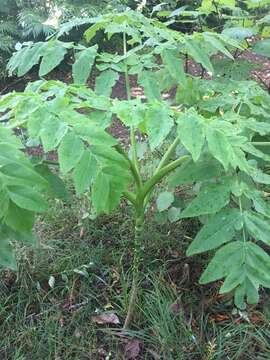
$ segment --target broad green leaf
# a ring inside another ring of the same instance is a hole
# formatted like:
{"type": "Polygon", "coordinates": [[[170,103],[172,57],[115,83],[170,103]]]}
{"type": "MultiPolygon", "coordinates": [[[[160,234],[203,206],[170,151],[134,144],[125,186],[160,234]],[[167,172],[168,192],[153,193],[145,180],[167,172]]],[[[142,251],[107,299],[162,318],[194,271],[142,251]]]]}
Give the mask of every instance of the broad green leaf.
{"type": "Polygon", "coordinates": [[[227,181],[223,183],[216,183],[218,184],[211,183],[203,185],[195,199],[191,201],[187,207],[183,210],[181,214],[181,218],[185,218],[194,217],[207,214],[213,214],[219,211],[229,203],[230,199],[230,181],[227,181]]]}
{"type": "Polygon", "coordinates": [[[239,26],[237,27],[233,27],[227,28],[222,31],[222,34],[227,36],[233,39],[238,41],[242,41],[254,35],[256,32],[254,28],[248,28],[239,26]]]}
{"type": "Polygon", "coordinates": [[[15,185],[30,186],[35,187],[46,188],[48,184],[46,180],[35,171],[35,170],[28,166],[25,166],[19,163],[10,163],[6,165],[5,165],[0,168],[0,175],[1,173],[5,175],[3,179],[4,182],[8,185],[15,185]]]}
{"type": "Polygon", "coordinates": [[[224,278],[228,274],[234,272],[234,268],[240,266],[244,263],[245,257],[243,256],[244,246],[243,242],[239,241],[234,241],[225,245],[217,251],[213,258],[208,265],[206,269],[203,273],[200,279],[200,283],[204,284],[224,278]]]}
{"type": "Polygon", "coordinates": [[[103,71],[100,75],[96,77],[95,89],[95,93],[98,95],[103,95],[109,97],[111,96],[113,86],[115,85],[119,78],[119,74],[116,72],[112,70],[108,69],[108,70],[103,71]]]}
{"type": "Polygon", "coordinates": [[[157,204],[157,208],[159,212],[161,212],[168,209],[170,207],[174,200],[174,196],[171,192],[165,191],[161,193],[160,193],[158,197],[156,202],[157,204]]]}
{"type": "Polygon", "coordinates": [[[170,49],[164,49],[162,53],[162,57],[164,65],[166,66],[169,72],[173,79],[177,81],[177,83],[181,84],[185,84],[186,82],[186,76],[182,59],[180,58],[178,52],[170,49]]]}
{"type": "Polygon", "coordinates": [[[21,51],[22,55],[20,58],[17,66],[18,70],[17,74],[19,77],[23,76],[35,65],[39,63],[40,59],[43,54],[43,50],[45,49],[46,45],[46,43],[40,42],[38,42],[27,48],[22,52],[21,51]]]}
{"type": "Polygon", "coordinates": [[[68,131],[68,127],[67,123],[59,121],[57,117],[52,115],[50,115],[43,121],[42,126],[42,128],[40,132],[40,135],[44,149],[45,153],[46,152],[53,150],[58,146],[60,142],[67,132],[68,131]]]}
{"type": "Polygon", "coordinates": [[[146,128],[149,139],[150,147],[152,151],[157,147],[162,144],[172,128],[174,124],[173,120],[171,116],[171,110],[163,105],[162,103],[157,102],[150,105],[146,113],[146,128]]]}
{"type": "Polygon", "coordinates": [[[71,131],[64,136],[58,149],[58,155],[60,166],[60,170],[65,174],[69,172],[79,161],[84,151],[84,146],[82,140],[72,131],[71,131]]]}
{"type": "Polygon", "coordinates": [[[141,85],[144,89],[144,93],[148,100],[161,100],[161,96],[159,86],[159,80],[156,73],[152,71],[143,71],[139,74],[138,81],[139,85],[141,85]]]}
{"type": "Polygon", "coordinates": [[[208,127],[206,131],[206,136],[210,153],[219,161],[221,162],[225,169],[226,170],[227,170],[231,159],[233,155],[231,146],[227,138],[224,134],[224,133],[217,129],[208,127]]]}
{"type": "Polygon", "coordinates": [[[208,42],[209,42],[212,47],[218,51],[219,51],[224,54],[231,59],[234,60],[234,58],[233,56],[227,49],[224,45],[215,34],[206,32],[204,32],[203,35],[204,39],[208,42]]]}
{"type": "Polygon", "coordinates": [[[76,134],[80,136],[83,140],[87,141],[89,144],[94,145],[102,145],[107,147],[117,145],[117,140],[102,128],[98,125],[88,122],[88,123],[77,125],[74,126],[74,130],[76,134]]]}
{"type": "Polygon", "coordinates": [[[113,148],[106,146],[98,145],[95,145],[91,146],[91,151],[95,156],[98,162],[100,162],[103,166],[108,165],[113,165],[117,166],[126,170],[129,168],[129,163],[127,159],[121,154],[113,148]]]}
{"type": "Polygon", "coordinates": [[[84,84],[86,83],[88,79],[97,54],[97,45],[82,50],[75,55],[75,62],[72,67],[72,72],[74,83],[80,84],[84,84]]]}
{"type": "Polygon", "coordinates": [[[260,192],[255,190],[256,189],[245,190],[245,195],[250,199],[252,199],[254,206],[255,210],[259,213],[269,218],[270,218],[270,205],[267,199],[264,200],[261,193],[260,192]]]}
{"type": "Polygon", "coordinates": [[[270,245],[270,225],[269,220],[267,220],[262,216],[255,212],[251,211],[246,211],[244,214],[245,225],[246,225],[248,231],[255,239],[260,240],[264,242],[269,245],[270,245]]]}
{"type": "Polygon", "coordinates": [[[67,49],[62,42],[56,40],[52,40],[46,43],[47,45],[45,49],[43,49],[43,55],[39,70],[39,76],[42,77],[49,73],[50,72],[61,63],[65,56],[67,52],[67,49]]]}
{"type": "Polygon", "coordinates": [[[175,171],[169,178],[169,186],[172,187],[178,186],[184,184],[190,184],[199,181],[203,181],[215,178],[220,177],[223,172],[222,166],[214,159],[208,156],[200,158],[197,162],[189,161],[175,171]]]}
{"type": "Polygon", "coordinates": [[[127,126],[134,126],[136,127],[145,120],[145,107],[138,98],[135,100],[131,100],[127,101],[123,100],[119,101],[117,100],[114,102],[112,110],[123,123],[127,126]]]}
{"type": "Polygon", "coordinates": [[[95,158],[91,153],[89,150],[85,150],[84,153],[77,164],[76,165],[73,174],[73,178],[75,185],[76,192],[77,194],[81,194],[86,190],[88,189],[96,175],[97,171],[97,163],[95,158]]]}
{"type": "Polygon", "coordinates": [[[270,57],[270,39],[264,39],[266,40],[261,40],[256,42],[252,49],[255,53],[263,56],[270,57]]]}
{"type": "Polygon", "coordinates": [[[103,213],[108,213],[110,205],[109,206],[110,198],[110,189],[109,176],[101,172],[99,172],[97,177],[92,187],[91,192],[91,197],[93,204],[94,207],[97,213],[98,214],[105,212],[103,213]]]}
{"type": "Polygon", "coordinates": [[[187,53],[197,62],[199,63],[207,70],[211,73],[214,73],[214,69],[212,65],[209,57],[207,53],[206,54],[206,50],[201,47],[198,42],[192,39],[185,39],[185,44],[187,53]]]}
{"type": "Polygon", "coordinates": [[[47,211],[48,209],[48,205],[40,194],[31,188],[20,186],[9,186],[8,189],[9,196],[12,201],[17,205],[22,208],[30,211],[41,212],[47,211]]]}
{"type": "Polygon", "coordinates": [[[234,208],[229,208],[221,211],[215,215],[213,215],[207,223],[203,227],[199,232],[189,247],[187,251],[188,256],[211,250],[232,240],[236,232],[236,226],[241,220],[241,214],[239,210],[234,208]]]}
{"type": "Polygon", "coordinates": [[[178,124],[178,133],[181,141],[184,146],[191,154],[194,162],[195,162],[199,159],[203,147],[205,142],[204,125],[203,120],[199,114],[198,114],[193,110],[191,110],[180,114],[177,120],[178,124]]]}
{"type": "Polygon", "coordinates": [[[233,267],[232,271],[229,273],[220,289],[219,293],[222,294],[230,292],[243,282],[245,278],[245,271],[244,273],[245,268],[243,264],[241,264],[233,267]]]}
{"type": "Polygon", "coordinates": [[[6,215],[4,220],[8,226],[15,230],[15,231],[22,232],[27,232],[31,231],[32,227],[33,227],[35,218],[34,213],[34,212],[23,209],[16,205],[14,202],[10,201],[8,211],[6,215]]]}
{"type": "Polygon", "coordinates": [[[63,200],[67,200],[68,198],[68,194],[65,187],[65,183],[61,180],[59,176],[58,176],[50,170],[48,166],[44,164],[40,164],[35,166],[35,170],[40,174],[41,174],[43,178],[47,180],[48,186],[48,194],[54,198],[57,198],[63,200]]]}

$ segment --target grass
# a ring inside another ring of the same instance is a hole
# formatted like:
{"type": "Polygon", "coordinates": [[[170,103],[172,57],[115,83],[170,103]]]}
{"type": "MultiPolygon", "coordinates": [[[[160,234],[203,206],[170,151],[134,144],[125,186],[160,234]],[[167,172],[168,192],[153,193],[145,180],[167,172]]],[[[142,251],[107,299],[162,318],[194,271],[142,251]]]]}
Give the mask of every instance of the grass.
{"type": "Polygon", "coordinates": [[[114,359],[128,359],[126,347],[132,337],[139,340],[140,352],[136,359],[193,360],[223,360],[227,359],[260,360],[270,359],[270,307],[268,303],[269,294],[265,291],[257,308],[252,307],[242,314],[234,310],[231,297],[221,298],[217,293],[217,285],[202,287],[198,285],[198,278],[202,268],[205,264],[205,258],[199,257],[189,259],[185,258],[185,250],[196,229],[196,224],[178,222],[173,226],[157,225],[149,217],[145,231],[145,250],[144,273],[136,316],[132,329],[125,337],[120,333],[121,325],[99,325],[92,321],[92,316],[100,312],[110,311],[117,315],[122,323],[126,312],[131,275],[129,271],[132,256],[131,243],[132,235],[130,231],[132,224],[131,210],[125,203],[117,214],[90,220],[85,216],[89,212],[87,200],[83,199],[79,201],[72,198],[68,203],[54,202],[50,213],[39,219],[36,229],[40,243],[35,249],[19,248],[17,252],[19,267],[18,274],[2,270],[0,284],[0,359],[9,360],[51,359],[55,360],[114,359]]]}

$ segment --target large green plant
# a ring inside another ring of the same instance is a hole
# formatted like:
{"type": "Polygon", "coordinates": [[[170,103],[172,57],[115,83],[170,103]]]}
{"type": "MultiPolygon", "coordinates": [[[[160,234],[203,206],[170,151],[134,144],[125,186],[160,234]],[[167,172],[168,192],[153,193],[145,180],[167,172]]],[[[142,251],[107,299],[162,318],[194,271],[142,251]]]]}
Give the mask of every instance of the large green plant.
{"type": "MultiPolygon", "coordinates": [[[[61,182],[42,159],[38,164],[31,163],[20,149],[22,145],[12,133],[12,129],[22,128],[28,136],[28,143],[41,143],[45,152],[57,151],[60,174],[71,174],[77,194],[89,193],[95,215],[113,212],[122,198],[134,207],[133,280],[125,327],[129,326],[135,306],[136,295],[143,268],[144,220],[153,198],[153,189],[166,180],[170,191],[162,192],[158,198],[157,207],[160,212],[170,211],[170,221],[198,217],[204,224],[187,250],[188,256],[216,249],[216,252],[201,277],[201,283],[224,279],[220,293],[234,292],[235,304],[241,308],[258,301],[259,286],[270,287],[270,258],[268,254],[270,223],[270,207],[267,194],[260,184],[270,184],[270,175],[262,171],[270,158],[266,151],[270,129],[269,109],[270,98],[254,81],[208,80],[191,77],[184,70],[185,53],[202,65],[210,74],[214,71],[210,57],[218,51],[231,58],[230,48],[238,47],[238,43],[225,36],[209,32],[184,35],[169,29],[163,24],[131,10],[122,13],[108,15],[87,21],[94,22],[84,34],[89,42],[99,30],[104,30],[109,39],[116,33],[123,33],[123,52],[119,54],[99,53],[97,46],[87,47],[62,42],[55,37],[46,43],[40,42],[23,48],[14,55],[9,64],[9,71],[23,75],[38,63],[40,77],[44,77],[60,63],[68,52],[73,52],[75,60],[72,69],[74,83],[69,85],[56,81],[42,79],[29,84],[23,93],[13,92],[1,98],[2,125],[0,129],[1,239],[1,263],[6,266],[15,265],[10,240],[33,241],[31,231],[36,213],[47,210],[46,195],[65,197],[61,182]],[[129,129],[130,151],[107,131],[115,115],[129,129]],[[142,146],[139,135],[144,135],[150,153],[153,157],[157,148],[163,155],[150,177],[141,151],[142,146]],[[174,203],[173,188],[188,184],[194,189],[194,197],[189,198],[181,212],[174,203]],[[111,97],[112,88],[118,79],[121,73],[125,79],[127,100],[119,100],[111,97]],[[129,75],[136,75],[147,100],[132,97],[129,75]],[[94,63],[100,71],[93,91],[85,85],[94,63]],[[169,89],[177,89],[169,100],[163,99],[169,89]]],[[[69,28],[66,24],[58,36],[69,28]]]]}

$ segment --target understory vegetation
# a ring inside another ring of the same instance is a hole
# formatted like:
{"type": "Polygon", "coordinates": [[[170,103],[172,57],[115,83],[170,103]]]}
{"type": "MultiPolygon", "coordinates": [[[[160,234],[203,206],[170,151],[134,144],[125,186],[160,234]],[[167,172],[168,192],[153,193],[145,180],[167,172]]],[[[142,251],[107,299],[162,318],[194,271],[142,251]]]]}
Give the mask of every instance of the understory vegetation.
{"type": "Polygon", "coordinates": [[[270,285],[270,166],[270,38],[269,1],[204,0],[195,2],[116,1],[112,4],[62,1],[31,2],[7,1],[6,15],[0,14],[0,36],[8,45],[0,45],[5,81],[0,98],[0,334],[0,359],[160,359],[165,360],[270,359],[269,291],[270,285]]]}

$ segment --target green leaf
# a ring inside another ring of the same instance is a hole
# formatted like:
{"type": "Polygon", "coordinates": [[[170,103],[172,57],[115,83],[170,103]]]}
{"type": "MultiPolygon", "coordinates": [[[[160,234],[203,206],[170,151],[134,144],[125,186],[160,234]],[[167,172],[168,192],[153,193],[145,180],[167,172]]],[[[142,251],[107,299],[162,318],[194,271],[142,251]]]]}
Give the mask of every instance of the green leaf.
{"type": "Polygon", "coordinates": [[[185,85],[186,83],[186,76],[182,59],[181,59],[176,51],[170,49],[166,49],[161,53],[164,65],[166,66],[169,72],[173,79],[177,81],[177,83],[185,85]]]}
{"type": "Polygon", "coordinates": [[[75,62],[72,67],[72,72],[74,83],[81,84],[85,84],[87,81],[91,72],[92,67],[94,63],[97,53],[98,46],[94,44],[94,46],[82,50],[75,55],[75,62]]]}
{"type": "Polygon", "coordinates": [[[156,102],[156,103],[151,104],[146,113],[146,128],[149,139],[150,147],[152,151],[157,147],[162,144],[172,128],[174,124],[173,120],[171,116],[171,110],[165,106],[161,103],[156,102]]]}
{"type": "Polygon", "coordinates": [[[50,171],[49,167],[44,164],[40,164],[35,166],[35,170],[40,174],[42,175],[44,179],[46,179],[48,183],[48,194],[54,198],[57,198],[63,200],[67,200],[68,198],[68,194],[66,190],[65,184],[56,174],[51,171],[50,171]]]}
{"type": "Polygon", "coordinates": [[[226,278],[221,288],[220,289],[220,294],[228,293],[229,292],[236,288],[236,287],[244,281],[245,277],[244,267],[242,263],[241,265],[237,266],[236,264],[233,268],[233,271],[230,272],[226,278]]]}
{"type": "Polygon", "coordinates": [[[228,37],[238,41],[242,41],[254,35],[256,32],[254,28],[248,28],[239,26],[237,27],[233,27],[227,28],[222,31],[222,34],[228,36],[228,37]]]}
{"type": "Polygon", "coordinates": [[[231,159],[233,155],[231,146],[227,138],[224,134],[224,133],[217,129],[208,127],[206,132],[206,136],[210,153],[212,154],[214,158],[221,162],[225,169],[226,170],[228,170],[228,167],[231,159]]]}
{"type": "Polygon", "coordinates": [[[220,41],[218,37],[213,33],[204,32],[202,34],[205,40],[210,43],[211,46],[218,51],[224,54],[231,59],[234,60],[234,59],[233,55],[229,52],[222,42],[223,41],[220,41]]]}
{"type": "Polygon", "coordinates": [[[255,239],[260,240],[267,244],[268,245],[270,245],[270,226],[269,222],[260,215],[252,211],[246,211],[244,214],[245,225],[246,225],[248,231],[255,239]]]}
{"type": "Polygon", "coordinates": [[[57,117],[53,115],[49,115],[43,122],[42,124],[42,128],[40,132],[40,135],[44,149],[45,152],[47,152],[55,149],[59,144],[62,138],[64,137],[68,130],[68,126],[67,123],[59,121],[57,117]]]}
{"type": "Polygon", "coordinates": [[[270,57],[270,39],[264,39],[266,40],[261,40],[256,42],[252,49],[255,53],[263,56],[270,57]]]}
{"type": "Polygon", "coordinates": [[[43,212],[48,210],[48,206],[47,204],[40,194],[35,191],[31,188],[27,188],[22,186],[9,186],[8,189],[9,196],[12,201],[17,205],[22,208],[30,211],[43,212]]]}
{"type": "Polygon", "coordinates": [[[38,187],[43,188],[43,189],[47,187],[47,181],[35,171],[35,170],[28,166],[25,166],[19,163],[10,163],[5,165],[0,168],[0,173],[4,174],[3,181],[8,185],[16,185],[27,186],[38,187]]]}
{"type": "Polygon", "coordinates": [[[96,77],[95,89],[95,93],[98,95],[103,95],[109,97],[111,96],[113,86],[115,85],[119,78],[119,74],[116,72],[110,69],[103,71],[100,75],[96,77]]]}
{"type": "Polygon", "coordinates": [[[159,212],[161,212],[169,208],[173,202],[174,200],[174,196],[171,192],[165,191],[161,193],[160,193],[157,199],[157,208],[159,212]]]}
{"type": "Polygon", "coordinates": [[[109,177],[103,173],[99,172],[95,182],[94,183],[91,190],[92,197],[91,197],[93,204],[94,207],[98,215],[99,214],[105,212],[105,213],[109,212],[110,192],[110,188],[109,177]]]}
{"type": "Polygon", "coordinates": [[[64,136],[58,149],[58,155],[60,166],[60,170],[65,174],[72,170],[79,161],[84,151],[84,147],[83,143],[79,137],[72,131],[70,132],[64,136]]]}
{"type": "Polygon", "coordinates": [[[40,65],[39,72],[39,76],[42,77],[49,73],[50,72],[61,63],[65,56],[67,52],[67,48],[63,46],[64,43],[54,40],[49,41],[45,44],[47,45],[45,49],[43,49],[43,57],[40,65]]]}
{"type": "Polygon", "coordinates": [[[215,184],[212,183],[203,185],[200,190],[196,198],[185,208],[181,214],[181,218],[194,217],[207,214],[213,214],[219,211],[229,203],[230,197],[230,189],[231,189],[229,180],[223,183],[215,184]]]}
{"type": "Polygon", "coordinates": [[[88,123],[76,125],[74,126],[74,130],[81,138],[89,143],[89,144],[94,145],[102,145],[108,147],[117,145],[118,141],[111,136],[111,135],[98,125],[88,122],[88,123]]]}
{"type": "Polygon", "coordinates": [[[235,234],[236,230],[236,226],[241,220],[241,214],[239,210],[234,208],[229,208],[221,211],[212,217],[210,219],[203,227],[199,232],[189,247],[187,251],[187,256],[189,256],[203,252],[208,251],[226,243],[232,240],[235,234]]]}
{"type": "Polygon", "coordinates": [[[169,186],[172,187],[178,186],[184,184],[190,184],[199,181],[203,181],[215,178],[220,177],[223,172],[221,165],[214,159],[208,156],[204,156],[196,162],[191,161],[187,162],[182,166],[175,171],[169,178],[169,186]]]}
{"type": "Polygon", "coordinates": [[[15,231],[22,232],[30,232],[34,224],[35,216],[34,217],[34,212],[23,209],[17,206],[14,202],[10,201],[8,211],[6,215],[4,220],[8,226],[15,230],[15,231]]]}
{"type": "Polygon", "coordinates": [[[159,84],[159,80],[156,73],[152,71],[143,71],[139,74],[138,81],[139,85],[141,85],[144,89],[144,93],[148,100],[161,100],[161,96],[160,91],[158,84],[159,84]]]}
{"type": "Polygon", "coordinates": [[[239,241],[234,241],[225,245],[217,251],[213,258],[208,265],[206,269],[203,273],[200,279],[200,283],[204,284],[224,278],[228,274],[234,272],[235,267],[239,267],[244,263],[245,257],[243,256],[244,246],[243,242],[239,241]]]}
{"type": "Polygon", "coordinates": [[[195,162],[199,159],[205,140],[204,127],[203,118],[192,109],[180,114],[177,120],[178,124],[178,133],[181,141],[184,146],[191,154],[194,162],[195,162]]]}
{"type": "Polygon", "coordinates": [[[46,43],[40,42],[38,42],[29,47],[25,49],[23,47],[23,52],[21,51],[22,56],[19,57],[19,60],[17,68],[18,68],[18,72],[17,73],[18,77],[24,76],[33,66],[39,63],[40,59],[43,54],[43,51],[46,46],[46,43]]]}
{"type": "Polygon", "coordinates": [[[85,150],[84,153],[77,164],[76,165],[73,174],[73,178],[75,185],[76,193],[78,194],[82,194],[91,184],[97,172],[97,162],[95,158],[91,153],[89,150],[85,150]]]}
{"type": "Polygon", "coordinates": [[[185,44],[187,53],[197,62],[201,64],[205,69],[212,73],[214,73],[214,70],[209,57],[205,50],[201,47],[198,42],[192,39],[185,39],[185,44]]]}

